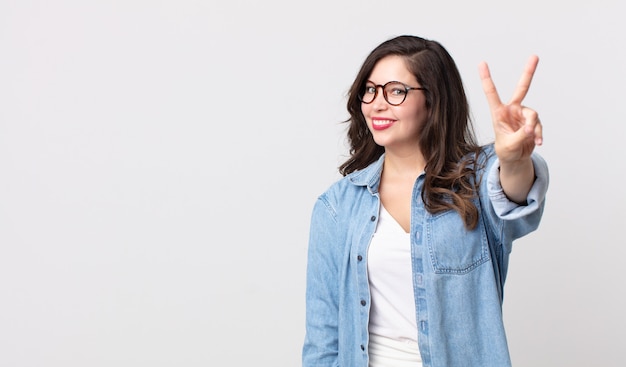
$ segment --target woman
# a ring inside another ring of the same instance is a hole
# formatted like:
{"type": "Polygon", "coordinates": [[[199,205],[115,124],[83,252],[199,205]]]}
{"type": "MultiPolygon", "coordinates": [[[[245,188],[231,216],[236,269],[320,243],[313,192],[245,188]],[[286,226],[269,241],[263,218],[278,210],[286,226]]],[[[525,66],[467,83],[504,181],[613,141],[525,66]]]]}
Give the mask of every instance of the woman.
{"type": "Polygon", "coordinates": [[[512,242],[536,229],[542,216],[548,183],[548,169],[544,160],[532,151],[542,143],[542,127],[536,112],[522,104],[539,59],[534,56],[530,58],[511,101],[507,105],[501,102],[486,64],[481,64],[479,70],[493,120],[495,142],[482,147],[478,144],[470,120],[468,103],[457,67],[448,52],[437,42],[413,36],[400,36],[382,43],[368,55],[351,88],[348,97],[350,158],[339,167],[344,176],[318,198],[312,213],[308,258],[306,304],[306,334],[303,351],[303,366],[395,366],[424,366],[441,367],[464,366],[511,366],[502,317],[503,289],[512,242]]]}

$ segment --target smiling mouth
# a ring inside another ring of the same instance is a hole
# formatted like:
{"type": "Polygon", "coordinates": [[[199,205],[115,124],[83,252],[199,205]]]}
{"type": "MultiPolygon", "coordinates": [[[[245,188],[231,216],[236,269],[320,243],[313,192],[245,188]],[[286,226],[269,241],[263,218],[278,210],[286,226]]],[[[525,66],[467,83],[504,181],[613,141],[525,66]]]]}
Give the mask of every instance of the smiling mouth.
{"type": "Polygon", "coordinates": [[[376,120],[372,120],[372,126],[374,130],[383,130],[391,126],[394,122],[394,120],[390,120],[374,119],[376,120]]]}

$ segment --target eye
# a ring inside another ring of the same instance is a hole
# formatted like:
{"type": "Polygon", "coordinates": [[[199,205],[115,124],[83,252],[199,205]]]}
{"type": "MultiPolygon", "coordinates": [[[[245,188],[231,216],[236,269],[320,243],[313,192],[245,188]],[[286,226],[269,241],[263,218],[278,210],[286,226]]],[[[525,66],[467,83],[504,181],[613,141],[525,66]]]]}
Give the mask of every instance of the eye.
{"type": "Polygon", "coordinates": [[[389,89],[388,93],[389,95],[398,96],[402,96],[406,94],[406,89],[400,86],[393,86],[393,87],[389,89]]]}
{"type": "Polygon", "coordinates": [[[375,94],[376,92],[376,87],[372,85],[367,85],[364,90],[364,94],[375,94]]]}

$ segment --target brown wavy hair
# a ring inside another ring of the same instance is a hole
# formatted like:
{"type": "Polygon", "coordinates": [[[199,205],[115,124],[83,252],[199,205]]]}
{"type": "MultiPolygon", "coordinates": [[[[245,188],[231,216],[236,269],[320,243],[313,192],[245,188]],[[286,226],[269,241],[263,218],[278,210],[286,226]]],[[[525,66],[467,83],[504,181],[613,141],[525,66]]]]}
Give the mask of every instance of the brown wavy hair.
{"type": "Polygon", "coordinates": [[[467,229],[474,229],[478,222],[478,209],[472,200],[477,197],[479,181],[476,177],[476,170],[481,148],[477,142],[461,77],[454,61],[445,48],[438,42],[414,36],[403,35],[387,40],[375,48],[366,58],[349,91],[347,106],[350,118],[344,122],[349,124],[347,132],[347,139],[350,145],[350,156],[338,169],[343,176],[364,168],[378,159],[384,152],[384,147],[376,144],[368,128],[362,112],[359,98],[372,71],[378,61],[387,56],[394,55],[403,57],[409,70],[414,74],[421,87],[425,88],[426,105],[430,112],[430,116],[420,131],[419,146],[426,161],[424,186],[421,194],[427,210],[434,214],[449,210],[456,210],[463,220],[467,229]]]}

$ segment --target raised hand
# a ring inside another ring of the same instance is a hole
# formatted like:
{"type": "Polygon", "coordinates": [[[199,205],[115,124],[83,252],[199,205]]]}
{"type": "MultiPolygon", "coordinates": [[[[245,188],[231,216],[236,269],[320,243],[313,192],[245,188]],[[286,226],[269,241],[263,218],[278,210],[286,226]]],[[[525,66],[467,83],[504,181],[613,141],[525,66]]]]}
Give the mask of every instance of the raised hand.
{"type": "Polygon", "coordinates": [[[534,168],[531,159],[531,155],[536,145],[543,144],[542,127],[537,112],[523,105],[522,102],[528,91],[539,60],[537,56],[533,55],[529,59],[510,101],[506,104],[502,103],[490,74],[488,65],[484,62],[479,65],[479,71],[482,82],[483,89],[489,105],[495,134],[495,150],[500,162],[500,180],[503,190],[509,199],[521,204],[526,203],[526,198],[535,178],[534,168]]]}
{"type": "Polygon", "coordinates": [[[495,146],[496,152],[501,162],[513,162],[529,158],[535,146],[543,143],[542,126],[536,111],[521,104],[528,91],[539,60],[536,55],[532,55],[528,61],[511,99],[507,104],[502,103],[492,79],[487,63],[483,62],[479,65],[479,71],[482,82],[483,89],[489,105],[495,134],[495,146]]]}

